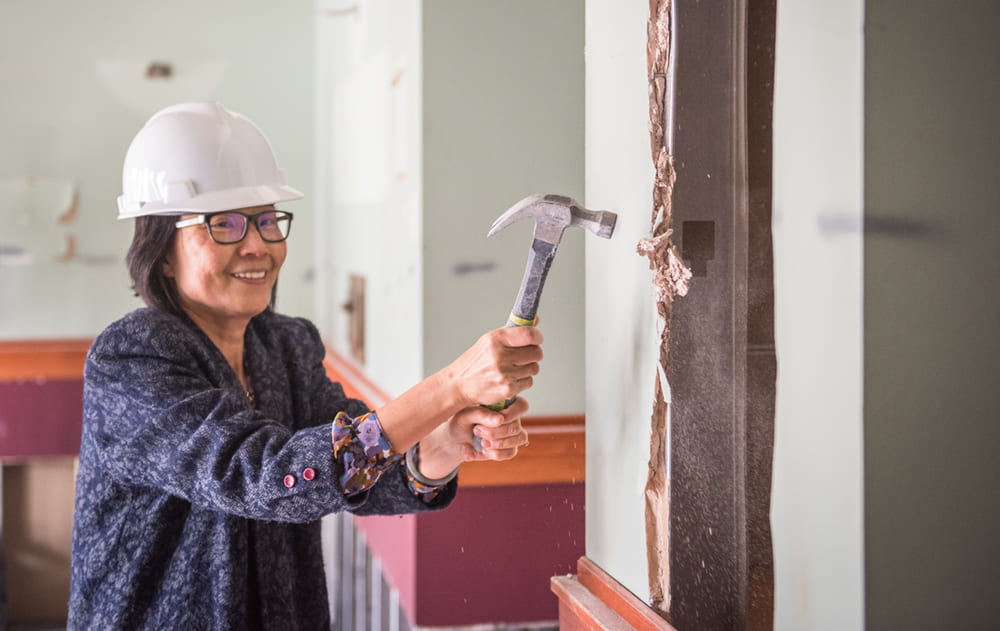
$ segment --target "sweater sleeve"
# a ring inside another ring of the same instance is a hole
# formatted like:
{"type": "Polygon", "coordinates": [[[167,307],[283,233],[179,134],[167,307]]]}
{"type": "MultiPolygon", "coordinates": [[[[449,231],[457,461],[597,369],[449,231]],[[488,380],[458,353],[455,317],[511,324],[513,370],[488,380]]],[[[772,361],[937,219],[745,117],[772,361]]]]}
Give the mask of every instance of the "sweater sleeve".
{"type": "MultiPolygon", "coordinates": [[[[322,424],[281,422],[249,407],[241,393],[220,380],[211,367],[211,353],[198,353],[202,341],[190,332],[139,321],[113,327],[97,338],[88,356],[85,378],[85,430],[97,444],[97,464],[106,474],[126,483],[157,488],[205,508],[254,519],[307,523],[333,511],[348,510],[363,514],[405,513],[445,506],[454,494],[453,487],[429,507],[408,490],[402,468],[362,493],[347,498],[340,483],[339,466],[331,450],[331,413],[322,424]]],[[[327,380],[325,384],[312,384],[326,414],[338,406],[351,414],[358,406],[350,399],[336,400],[339,388],[327,380]]]]}

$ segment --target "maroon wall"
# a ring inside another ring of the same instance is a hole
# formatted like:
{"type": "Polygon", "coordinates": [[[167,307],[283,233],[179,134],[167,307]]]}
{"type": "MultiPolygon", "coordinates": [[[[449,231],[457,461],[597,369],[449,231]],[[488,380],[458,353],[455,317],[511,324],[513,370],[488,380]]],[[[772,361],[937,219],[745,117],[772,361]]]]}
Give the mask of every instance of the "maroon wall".
{"type": "Polygon", "coordinates": [[[82,379],[60,379],[0,382],[0,457],[10,460],[40,456],[75,455],[79,452],[82,420],[82,379]]]}
{"type": "Polygon", "coordinates": [[[385,575],[407,577],[395,584],[411,624],[421,626],[452,626],[491,623],[515,623],[557,620],[559,603],[550,590],[549,580],[554,575],[575,573],[576,562],[584,553],[584,484],[573,484],[461,487],[454,503],[444,511],[405,518],[356,518],[356,523],[365,534],[373,555],[380,557],[385,575]],[[415,537],[412,532],[414,519],[416,524],[415,537]]]}

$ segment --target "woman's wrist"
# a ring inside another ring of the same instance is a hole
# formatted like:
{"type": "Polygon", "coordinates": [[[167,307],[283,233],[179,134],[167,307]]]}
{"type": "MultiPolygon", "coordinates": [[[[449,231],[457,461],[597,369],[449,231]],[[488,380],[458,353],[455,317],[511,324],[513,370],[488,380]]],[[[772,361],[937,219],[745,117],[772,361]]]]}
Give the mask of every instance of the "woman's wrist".
{"type": "Polygon", "coordinates": [[[424,470],[429,468],[421,465],[420,443],[418,443],[409,449],[406,454],[405,460],[408,469],[413,478],[422,484],[435,487],[439,486],[443,486],[456,477],[460,465],[456,466],[443,474],[431,467],[430,475],[425,474],[424,470]]]}
{"type": "Polygon", "coordinates": [[[460,442],[454,435],[453,421],[449,420],[436,428],[419,442],[419,469],[422,475],[428,478],[436,479],[448,476],[455,469],[465,461],[465,453],[460,442]]]}
{"type": "Polygon", "coordinates": [[[449,416],[453,415],[459,411],[477,403],[469,401],[459,386],[461,382],[460,378],[456,373],[454,362],[431,376],[431,379],[437,380],[436,386],[444,395],[445,406],[448,410],[449,416]]]}
{"type": "Polygon", "coordinates": [[[449,374],[444,369],[431,375],[396,398],[379,407],[377,411],[383,430],[396,453],[404,453],[412,446],[434,431],[461,409],[459,393],[454,381],[449,379],[449,374]]]}

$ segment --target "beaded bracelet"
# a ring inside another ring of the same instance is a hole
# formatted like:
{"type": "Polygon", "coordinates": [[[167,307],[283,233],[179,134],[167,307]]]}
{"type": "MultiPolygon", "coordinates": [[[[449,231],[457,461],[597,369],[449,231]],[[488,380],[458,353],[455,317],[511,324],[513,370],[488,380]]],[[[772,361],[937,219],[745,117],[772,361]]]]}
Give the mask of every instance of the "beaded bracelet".
{"type": "Polygon", "coordinates": [[[419,443],[409,449],[406,453],[405,459],[408,470],[415,480],[425,485],[437,487],[445,485],[457,476],[460,467],[457,467],[450,473],[444,477],[437,479],[430,479],[421,474],[418,468],[419,457],[418,452],[419,443]]]}

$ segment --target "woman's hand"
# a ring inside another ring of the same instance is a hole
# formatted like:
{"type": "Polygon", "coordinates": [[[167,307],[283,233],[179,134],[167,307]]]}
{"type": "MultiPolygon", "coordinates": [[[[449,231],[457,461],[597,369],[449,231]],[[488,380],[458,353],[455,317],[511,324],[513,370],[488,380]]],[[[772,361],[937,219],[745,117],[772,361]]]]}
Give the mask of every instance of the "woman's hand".
{"type": "MultiPolygon", "coordinates": [[[[469,429],[460,439],[456,432],[448,441],[433,441],[433,445],[448,444],[452,450],[462,441],[466,441],[473,454],[471,427],[479,423],[492,428],[498,424],[489,410],[478,410],[479,406],[505,401],[532,386],[534,375],[538,374],[543,336],[535,326],[496,329],[485,334],[457,359],[396,398],[379,407],[377,411],[384,433],[397,453],[403,453],[418,442],[424,443],[431,433],[439,434],[447,428],[454,433],[456,423],[464,423],[469,429]],[[483,416],[483,420],[466,420],[483,416]]],[[[448,472],[467,458],[464,451],[447,457],[454,462],[448,472]]],[[[494,459],[502,459],[507,446],[503,443],[495,448],[494,459]]],[[[489,431],[494,441],[504,438],[489,431]]],[[[516,419],[518,415],[507,415],[502,418],[516,419]]],[[[468,459],[484,459],[470,455],[468,459]]]]}
{"type": "Polygon", "coordinates": [[[488,405],[506,400],[531,387],[534,377],[540,370],[539,363],[543,355],[540,346],[544,338],[536,326],[497,328],[485,334],[470,348],[445,369],[465,408],[482,404],[488,405]]]}
{"type": "Polygon", "coordinates": [[[528,411],[528,402],[522,398],[517,398],[510,407],[498,412],[479,406],[463,409],[420,441],[420,473],[426,477],[436,479],[446,476],[460,464],[467,461],[493,460],[498,461],[509,460],[517,455],[518,448],[528,444],[528,436],[519,419],[528,411]],[[473,436],[481,437],[483,452],[476,452],[473,436]]]}

